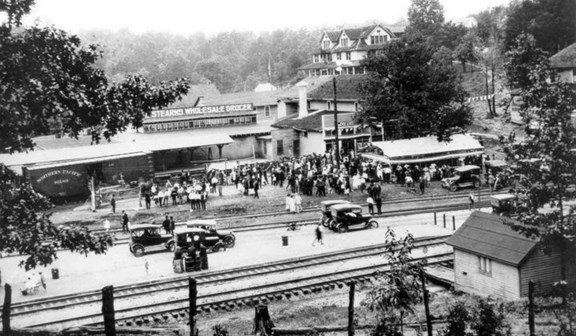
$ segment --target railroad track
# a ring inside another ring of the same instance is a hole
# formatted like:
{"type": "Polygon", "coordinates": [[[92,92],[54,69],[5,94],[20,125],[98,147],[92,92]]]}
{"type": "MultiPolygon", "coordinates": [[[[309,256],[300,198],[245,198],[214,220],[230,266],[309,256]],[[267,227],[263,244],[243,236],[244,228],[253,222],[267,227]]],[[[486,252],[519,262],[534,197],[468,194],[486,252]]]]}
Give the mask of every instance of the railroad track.
{"type": "MultiPolygon", "coordinates": [[[[386,248],[385,243],[372,246],[332,252],[262,264],[219,271],[205,271],[171,278],[124,286],[117,286],[114,293],[116,310],[116,320],[121,324],[130,324],[148,320],[164,320],[172,316],[182,316],[188,308],[187,286],[189,276],[194,276],[198,284],[198,309],[205,311],[216,309],[232,309],[237,306],[261,303],[267,300],[274,300],[342,286],[348,281],[365,281],[374,278],[378,272],[385,271],[390,267],[383,262],[382,254],[386,248]]],[[[100,290],[66,295],[22,302],[14,304],[11,311],[12,324],[19,327],[40,327],[44,329],[58,330],[81,325],[97,325],[102,323],[100,290]]],[[[444,242],[448,236],[418,238],[413,245],[420,255],[414,259],[427,258],[430,264],[449,262],[452,258],[452,254],[447,252],[444,242]],[[426,251],[438,250],[426,256],[426,251]]]]}

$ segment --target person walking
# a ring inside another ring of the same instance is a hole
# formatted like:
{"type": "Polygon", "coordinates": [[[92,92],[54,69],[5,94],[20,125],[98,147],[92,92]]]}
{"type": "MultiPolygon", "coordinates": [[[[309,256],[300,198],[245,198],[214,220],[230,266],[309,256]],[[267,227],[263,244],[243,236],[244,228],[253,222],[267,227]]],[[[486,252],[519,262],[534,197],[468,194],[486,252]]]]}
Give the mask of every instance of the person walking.
{"type": "Polygon", "coordinates": [[[258,198],[259,200],[259,196],[258,191],[260,187],[260,183],[258,179],[257,178],[254,182],[253,186],[254,192],[254,198],[258,198]]]}
{"type": "Polygon", "coordinates": [[[128,223],[129,221],[128,216],[125,211],[122,211],[122,228],[123,232],[128,232],[128,223]]]}
{"type": "Polygon", "coordinates": [[[469,195],[469,211],[472,211],[474,208],[475,201],[475,197],[472,191],[471,191],[469,195]]]}
{"type": "Polygon", "coordinates": [[[116,200],[114,195],[113,195],[111,200],[110,203],[112,209],[112,213],[115,213],[116,207],[116,200]]]}
{"type": "Polygon", "coordinates": [[[367,199],[368,206],[368,210],[370,214],[370,215],[374,215],[374,200],[370,195],[367,199]]]}
{"type": "Polygon", "coordinates": [[[320,224],[316,227],[315,234],[315,238],[313,242],[312,246],[315,246],[315,243],[318,242],[322,245],[323,245],[323,240],[321,226],[320,224]]]}

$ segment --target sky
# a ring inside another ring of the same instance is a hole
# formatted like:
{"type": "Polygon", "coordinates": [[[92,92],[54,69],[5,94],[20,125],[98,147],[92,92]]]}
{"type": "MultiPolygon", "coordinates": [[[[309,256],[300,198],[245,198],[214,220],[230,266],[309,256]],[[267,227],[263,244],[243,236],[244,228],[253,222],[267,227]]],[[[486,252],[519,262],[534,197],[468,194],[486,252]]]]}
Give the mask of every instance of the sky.
{"type": "MultiPolygon", "coordinates": [[[[210,35],[233,30],[260,32],[281,29],[317,28],[343,25],[348,27],[375,22],[386,24],[393,24],[406,18],[410,0],[290,0],[284,1],[264,0],[94,0],[36,0],[36,4],[32,12],[24,21],[29,24],[38,21],[44,24],[53,24],[57,27],[75,33],[87,29],[107,29],[112,30],[127,29],[134,33],[155,32],[166,32],[187,35],[200,32],[210,35]]],[[[508,4],[510,0],[440,0],[444,8],[446,21],[456,21],[487,8],[508,4]]]]}

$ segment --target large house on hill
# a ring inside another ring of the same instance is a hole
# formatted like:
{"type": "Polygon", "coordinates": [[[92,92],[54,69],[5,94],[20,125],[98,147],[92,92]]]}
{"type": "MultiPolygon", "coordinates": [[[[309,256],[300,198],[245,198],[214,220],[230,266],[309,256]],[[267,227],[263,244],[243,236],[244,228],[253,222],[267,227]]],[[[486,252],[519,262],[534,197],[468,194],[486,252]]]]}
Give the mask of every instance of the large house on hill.
{"type": "Polygon", "coordinates": [[[338,68],[341,68],[340,74],[363,74],[364,70],[360,63],[367,55],[380,52],[386,43],[401,36],[404,31],[402,27],[395,27],[391,29],[378,24],[365,27],[348,29],[344,29],[337,31],[327,31],[323,33],[320,39],[320,48],[312,54],[312,63],[298,69],[308,76],[333,75],[338,74],[338,68]]]}

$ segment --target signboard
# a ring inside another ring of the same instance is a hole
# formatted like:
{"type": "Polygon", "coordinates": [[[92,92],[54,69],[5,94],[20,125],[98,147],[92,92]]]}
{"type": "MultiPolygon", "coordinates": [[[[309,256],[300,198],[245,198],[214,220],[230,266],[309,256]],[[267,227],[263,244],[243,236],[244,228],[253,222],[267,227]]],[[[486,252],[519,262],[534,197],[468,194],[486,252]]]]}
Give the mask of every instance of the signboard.
{"type": "Polygon", "coordinates": [[[40,169],[29,170],[29,176],[31,184],[34,190],[46,195],[60,197],[66,197],[74,195],[83,194],[88,192],[87,187],[88,180],[85,171],[84,173],[80,172],[81,165],[74,166],[40,169]]]}
{"type": "Polygon", "coordinates": [[[218,105],[211,106],[207,106],[188,108],[177,108],[171,109],[153,110],[150,115],[145,119],[158,119],[175,117],[197,115],[202,114],[225,113],[244,112],[249,111],[253,111],[253,106],[252,102],[247,104],[218,105]]]}
{"type": "MultiPolygon", "coordinates": [[[[338,127],[348,128],[355,127],[359,125],[354,119],[355,113],[338,113],[338,127]]],[[[324,130],[330,129],[334,129],[334,114],[327,114],[322,116],[322,125],[324,130]]]]}

